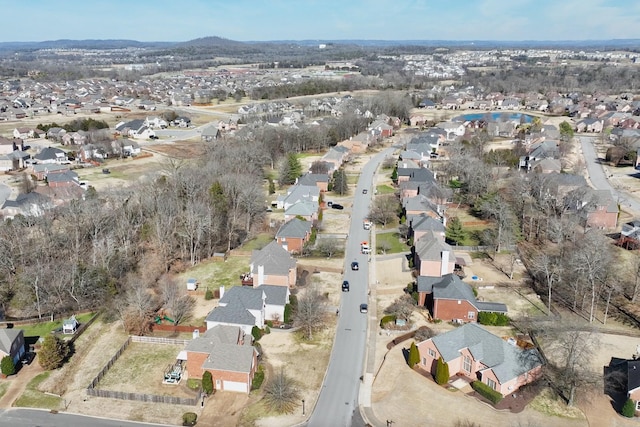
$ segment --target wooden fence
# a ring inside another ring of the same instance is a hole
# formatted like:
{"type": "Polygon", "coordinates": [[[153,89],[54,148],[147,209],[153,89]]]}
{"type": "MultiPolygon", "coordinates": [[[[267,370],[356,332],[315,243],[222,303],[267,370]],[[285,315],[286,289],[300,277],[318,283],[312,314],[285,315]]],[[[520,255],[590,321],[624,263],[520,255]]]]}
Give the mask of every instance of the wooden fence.
{"type": "Polygon", "coordinates": [[[200,398],[184,398],[149,394],[135,393],[131,393],[119,391],[103,390],[96,388],[100,381],[132,342],[137,342],[159,344],[170,344],[185,345],[190,340],[155,337],[130,336],[96,376],[89,385],[86,390],[88,395],[98,397],[103,397],[123,400],[147,402],[168,404],[175,405],[187,405],[194,406],[198,404],[200,398]]]}

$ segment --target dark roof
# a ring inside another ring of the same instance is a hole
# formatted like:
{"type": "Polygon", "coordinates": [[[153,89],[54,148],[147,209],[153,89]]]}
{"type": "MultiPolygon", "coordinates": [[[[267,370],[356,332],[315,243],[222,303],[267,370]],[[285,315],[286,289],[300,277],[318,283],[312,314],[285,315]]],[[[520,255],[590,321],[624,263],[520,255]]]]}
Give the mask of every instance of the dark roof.
{"type": "Polygon", "coordinates": [[[285,306],[288,301],[289,288],[285,286],[267,285],[261,285],[255,288],[255,289],[263,291],[266,296],[266,304],[271,305],[285,306]]]}
{"type": "Polygon", "coordinates": [[[34,156],[34,159],[42,161],[47,160],[55,160],[58,158],[57,154],[63,154],[66,158],[66,153],[62,150],[57,148],[51,147],[46,147],[39,153],[34,156]]]}
{"type": "Polygon", "coordinates": [[[315,186],[317,182],[328,182],[330,177],[326,174],[320,174],[308,173],[298,178],[297,184],[307,186],[315,186]]]}
{"type": "Polygon", "coordinates": [[[23,329],[8,329],[4,328],[0,330],[0,351],[8,355],[11,355],[11,349],[13,342],[17,340],[20,335],[23,335],[23,329]]]}

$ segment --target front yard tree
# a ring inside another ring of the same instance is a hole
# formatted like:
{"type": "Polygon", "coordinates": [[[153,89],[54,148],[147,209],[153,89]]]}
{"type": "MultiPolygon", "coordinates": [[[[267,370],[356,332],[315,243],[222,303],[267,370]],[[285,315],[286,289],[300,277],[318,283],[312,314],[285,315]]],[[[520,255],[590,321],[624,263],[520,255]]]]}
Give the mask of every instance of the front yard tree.
{"type": "Polygon", "coordinates": [[[59,368],[63,363],[69,353],[69,348],[66,342],[53,335],[46,335],[42,346],[38,354],[39,363],[43,369],[50,370],[59,368]]]}
{"type": "Polygon", "coordinates": [[[447,239],[453,242],[457,245],[463,243],[466,237],[466,234],[463,228],[462,223],[458,217],[452,217],[449,221],[445,234],[447,239]]]}
{"type": "Polygon", "coordinates": [[[210,371],[206,371],[203,373],[202,382],[202,386],[203,390],[207,395],[211,395],[213,392],[213,382],[212,375],[210,371]]]}
{"type": "Polygon", "coordinates": [[[287,376],[281,369],[266,386],[264,400],[269,409],[277,413],[284,414],[292,413],[299,401],[299,394],[294,380],[287,376]]]}
{"type": "Polygon", "coordinates": [[[378,196],[374,199],[372,207],[369,214],[369,218],[376,223],[385,226],[397,217],[399,209],[399,203],[395,195],[390,194],[378,196]]]}
{"type": "Polygon", "coordinates": [[[420,359],[420,356],[419,351],[415,343],[416,342],[412,342],[409,351],[408,360],[408,364],[411,369],[413,369],[415,365],[419,363],[420,359]]]}
{"type": "Polygon", "coordinates": [[[312,285],[297,299],[297,308],[295,316],[295,323],[301,330],[305,339],[312,340],[314,332],[324,328],[327,313],[326,306],[326,301],[316,286],[312,285]]]}
{"type": "Polygon", "coordinates": [[[348,185],[346,173],[342,168],[335,171],[333,175],[333,190],[335,194],[342,195],[346,195],[348,192],[348,185]]]}
{"type": "Polygon", "coordinates": [[[15,364],[12,357],[10,356],[4,356],[0,362],[0,371],[3,375],[8,376],[13,375],[15,372],[15,364]]]}
{"type": "Polygon", "coordinates": [[[442,357],[440,357],[437,362],[436,369],[435,380],[437,384],[442,385],[446,384],[449,379],[449,369],[448,364],[444,361],[442,357]]]}
{"type": "Polygon", "coordinates": [[[390,305],[383,312],[388,315],[395,315],[399,319],[409,320],[411,316],[416,305],[415,301],[410,294],[406,293],[399,297],[390,305]]]}
{"type": "Polygon", "coordinates": [[[317,250],[329,258],[336,254],[338,250],[339,244],[338,246],[338,241],[334,238],[323,238],[318,241],[316,245],[317,250]]]}

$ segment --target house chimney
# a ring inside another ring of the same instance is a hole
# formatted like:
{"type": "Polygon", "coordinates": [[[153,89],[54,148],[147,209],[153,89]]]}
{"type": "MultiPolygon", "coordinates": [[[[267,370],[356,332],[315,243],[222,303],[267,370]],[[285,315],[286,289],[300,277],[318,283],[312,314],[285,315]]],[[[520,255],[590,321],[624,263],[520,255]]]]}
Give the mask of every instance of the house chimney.
{"type": "Polygon", "coordinates": [[[258,265],[258,271],[257,284],[254,282],[253,286],[256,287],[261,285],[264,284],[264,265],[258,265]]]}
{"type": "Polygon", "coordinates": [[[449,273],[448,270],[449,255],[449,251],[442,251],[441,267],[440,276],[443,276],[449,273]]]}
{"type": "Polygon", "coordinates": [[[221,300],[224,295],[225,289],[225,287],[224,286],[220,286],[219,289],[220,298],[221,300]]]}

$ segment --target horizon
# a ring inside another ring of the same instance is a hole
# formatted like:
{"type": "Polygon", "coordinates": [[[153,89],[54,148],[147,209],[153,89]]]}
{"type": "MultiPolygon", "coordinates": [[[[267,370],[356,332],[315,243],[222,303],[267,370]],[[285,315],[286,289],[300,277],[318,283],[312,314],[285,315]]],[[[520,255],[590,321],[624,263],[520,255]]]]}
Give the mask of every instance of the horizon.
{"type": "Polygon", "coordinates": [[[32,43],[61,40],[126,40],[177,43],[207,37],[201,34],[209,33],[228,40],[247,42],[290,41],[335,41],[348,40],[377,41],[540,42],[630,40],[640,39],[640,2],[629,0],[513,0],[506,2],[499,0],[416,0],[401,2],[390,0],[353,0],[347,4],[335,0],[295,2],[291,0],[275,0],[256,4],[250,0],[238,0],[232,3],[220,0],[189,0],[178,5],[168,0],[126,2],[122,0],[89,4],[81,0],[62,0],[56,3],[45,0],[31,0],[27,2],[14,2],[4,7],[6,20],[0,42],[11,43],[32,43]],[[24,35],[24,39],[15,39],[14,34],[24,35]]]}

